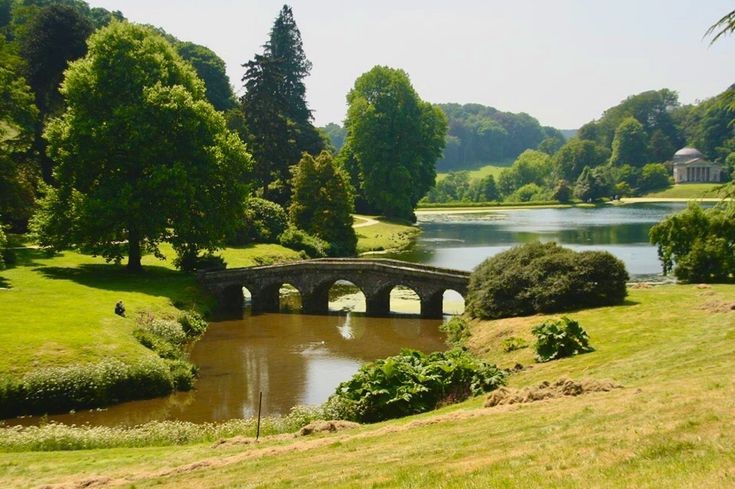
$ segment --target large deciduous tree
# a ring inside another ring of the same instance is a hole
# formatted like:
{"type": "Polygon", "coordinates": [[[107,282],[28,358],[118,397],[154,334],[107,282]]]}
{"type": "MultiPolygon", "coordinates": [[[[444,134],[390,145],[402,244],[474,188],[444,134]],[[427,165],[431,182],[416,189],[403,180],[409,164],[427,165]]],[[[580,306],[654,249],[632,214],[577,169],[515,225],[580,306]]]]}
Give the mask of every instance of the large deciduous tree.
{"type": "MultiPolygon", "coordinates": [[[[633,166],[639,167],[645,164],[649,160],[648,153],[648,137],[642,125],[633,117],[627,117],[617,127],[614,138],[612,142],[612,153],[610,161],[611,165],[618,165],[629,164],[633,166]]],[[[661,134],[660,130],[657,134],[661,134]]]]}
{"type": "Polygon", "coordinates": [[[329,243],[331,256],[347,256],[355,254],[357,240],[352,224],[352,213],[354,209],[354,197],[348,173],[335,163],[330,153],[323,151],[315,158],[305,152],[298,165],[294,167],[293,178],[293,194],[289,210],[289,219],[292,225],[329,243]]]}
{"type": "Polygon", "coordinates": [[[58,188],[50,191],[34,224],[42,243],[58,247],[76,245],[116,262],[128,255],[128,269],[141,269],[141,256],[147,249],[157,254],[159,242],[167,241],[172,243],[182,262],[188,262],[201,249],[211,250],[222,244],[227,233],[240,216],[246,189],[243,179],[249,164],[249,156],[239,138],[226,129],[224,118],[206,101],[204,85],[166,40],[147,27],[115,21],[90,37],[88,56],[71,64],[61,88],[68,108],[62,115],[51,120],[45,133],[49,146],[49,154],[56,163],[55,172],[58,188]]]}
{"type": "Polygon", "coordinates": [[[38,113],[32,92],[21,74],[22,62],[2,36],[0,36],[0,215],[5,222],[10,222],[22,228],[29,217],[33,206],[35,183],[39,176],[35,163],[27,158],[27,153],[32,144],[38,113]]]}
{"type": "Polygon", "coordinates": [[[413,210],[418,202],[434,184],[436,174],[435,165],[444,147],[447,130],[446,118],[439,108],[421,100],[411,84],[408,75],[402,70],[379,65],[356,79],[354,87],[347,96],[349,106],[345,126],[348,132],[345,148],[355,158],[360,170],[361,191],[373,209],[384,215],[415,220],[413,210]]]}
{"type": "Polygon", "coordinates": [[[249,136],[248,143],[255,161],[254,176],[265,198],[286,205],[291,197],[290,168],[299,161],[303,152],[318,154],[324,147],[322,138],[312,123],[312,115],[305,99],[305,88],[303,80],[310,73],[311,65],[304,53],[301,35],[295,22],[291,8],[285,4],[276,19],[262,55],[256,55],[254,59],[245,64],[246,72],[243,78],[246,91],[241,100],[249,136]]]}
{"type": "Polygon", "coordinates": [[[609,153],[607,149],[591,141],[585,140],[578,138],[572,138],[553,156],[553,163],[557,176],[570,182],[575,182],[586,166],[593,167],[599,166],[609,158],[609,153]]]}

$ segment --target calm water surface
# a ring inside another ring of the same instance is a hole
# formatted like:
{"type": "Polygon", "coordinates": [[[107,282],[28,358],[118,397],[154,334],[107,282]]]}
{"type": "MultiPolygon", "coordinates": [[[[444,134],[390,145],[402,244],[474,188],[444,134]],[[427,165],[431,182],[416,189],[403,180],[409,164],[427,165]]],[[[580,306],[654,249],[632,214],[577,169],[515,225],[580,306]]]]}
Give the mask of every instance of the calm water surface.
{"type": "Polygon", "coordinates": [[[422,233],[413,248],[405,252],[390,254],[393,258],[439,266],[467,270],[471,270],[485,259],[517,244],[538,240],[543,242],[554,241],[577,250],[607,250],[622,260],[633,279],[661,279],[661,268],[655,247],[648,243],[648,232],[652,226],[668,215],[686,207],[685,203],[662,203],[589,208],[525,209],[459,214],[419,214],[418,220],[422,233]]]}
{"type": "MultiPolygon", "coordinates": [[[[158,399],[125,403],[105,410],[49,417],[56,421],[108,425],[141,423],[152,420],[175,419],[197,422],[216,421],[252,416],[257,408],[258,392],[264,392],[264,414],[285,414],[296,404],[321,404],[333,392],[339,383],[351,377],[364,362],[396,354],[404,346],[429,352],[444,349],[443,337],[438,330],[440,320],[424,320],[404,315],[387,318],[366,318],[358,312],[364,310],[364,297],[359,293],[335,286],[330,309],[337,311],[357,311],[345,315],[313,316],[286,313],[245,316],[242,320],[213,322],[205,335],[192,349],[191,358],[201,369],[195,391],[158,399]]],[[[419,216],[419,223],[423,232],[412,249],[390,257],[439,266],[470,270],[486,258],[517,244],[534,240],[555,241],[579,250],[598,249],[608,250],[623,260],[634,279],[661,279],[655,248],[648,244],[648,229],[667,215],[684,208],[684,204],[650,204],[631,206],[588,208],[503,210],[466,214],[436,214],[419,216]]],[[[395,311],[417,313],[420,305],[411,291],[394,290],[391,301],[395,311]]],[[[445,311],[462,312],[461,300],[446,294],[445,311]]],[[[27,418],[20,423],[35,423],[37,419],[27,418]]]]}

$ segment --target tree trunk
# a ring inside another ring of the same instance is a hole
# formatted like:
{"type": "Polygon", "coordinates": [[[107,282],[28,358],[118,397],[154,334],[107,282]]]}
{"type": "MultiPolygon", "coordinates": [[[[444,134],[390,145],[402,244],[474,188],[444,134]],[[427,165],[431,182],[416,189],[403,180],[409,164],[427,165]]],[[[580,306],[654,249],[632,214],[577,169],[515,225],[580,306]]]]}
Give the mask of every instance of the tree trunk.
{"type": "Polygon", "coordinates": [[[127,270],[136,272],[142,271],[141,256],[141,248],[140,237],[137,229],[130,227],[128,235],[128,253],[129,253],[128,257],[127,270]]]}

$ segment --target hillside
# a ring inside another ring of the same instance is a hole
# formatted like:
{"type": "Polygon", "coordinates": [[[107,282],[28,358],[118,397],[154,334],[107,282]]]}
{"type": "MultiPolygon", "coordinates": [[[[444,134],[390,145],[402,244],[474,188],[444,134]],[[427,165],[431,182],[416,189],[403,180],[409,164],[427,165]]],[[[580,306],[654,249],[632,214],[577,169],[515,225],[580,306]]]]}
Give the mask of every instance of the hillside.
{"type": "Polygon", "coordinates": [[[592,394],[486,408],[482,397],[419,416],[330,434],[307,437],[280,436],[253,441],[241,438],[221,443],[174,447],[157,447],[39,453],[29,452],[0,454],[0,475],[6,488],[58,484],[62,487],[270,487],[560,487],[717,488],[735,485],[735,432],[732,416],[734,395],[732,342],[735,338],[735,285],[672,285],[632,289],[625,305],[572,313],[588,331],[596,352],[543,364],[534,364],[530,348],[504,354],[499,344],[510,335],[530,338],[530,327],[542,320],[542,316],[474,323],[470,348],[505,367],[521,363],[527,367],[510,377],[510,388],[530,386],[564,377],[614,380],[624,388],[592,394]]]}

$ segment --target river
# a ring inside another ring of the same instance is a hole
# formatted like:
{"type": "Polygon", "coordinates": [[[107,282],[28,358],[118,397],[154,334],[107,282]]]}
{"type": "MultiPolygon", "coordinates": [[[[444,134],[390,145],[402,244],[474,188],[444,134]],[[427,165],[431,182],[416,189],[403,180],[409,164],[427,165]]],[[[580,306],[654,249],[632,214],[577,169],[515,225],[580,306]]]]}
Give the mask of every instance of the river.
{"type": "MultiPolygon", "coordinates": [[[[364,316],[364,297],[347,286],[334,286],[329,308],[335,313],[324,316],[310,316],[286,311],[298,308],[298,298],[284,289],[284,311],[278,314],[244,315],[242,320],[213,322],[204,336],[192,349],[191,358],[200,368],[200,377],[194,391],[157,399],[130,402],[104,409],[47,417],[58,422],[99,425],[136,424],[153,420],[176,419],[196,422],[217,421],[250,416],[256,413],[258,394],[263,391],[263,414],[286,414],[292,406],[299,404],[320,404],[331,394],[339,383],[351,377],[362,363],[397,353],[404,346],[429,352],[444,349],[443,336],[439,331],[440,320],[424,320],[411,315],[419,310],[418,298],[410,291],[397,289],[392,292],[391,305],[396,314],[387,318],[368,318],[364,316]]],[[[579,250],[604,249],[623,259],[633,280],[662,280],[655,248],[648,243],[648,229],[665,216],[683,208],[685,204],[646,204],[631,206],[608,206],[600,208],[578,208],[501,210],[460,214],[419,213],[419,225],[423,232],[409,251],[388,255],[393,258],[445,267],[470,270],[486,258],[516,244],[534,240],[555,241],[579,250]]],[[[445,297],[445,311],[461,312],[462,298],[447,293],[445,297]]],[[[36,419],[26,419],[21,424],[35,423],[36,419]]]]}

